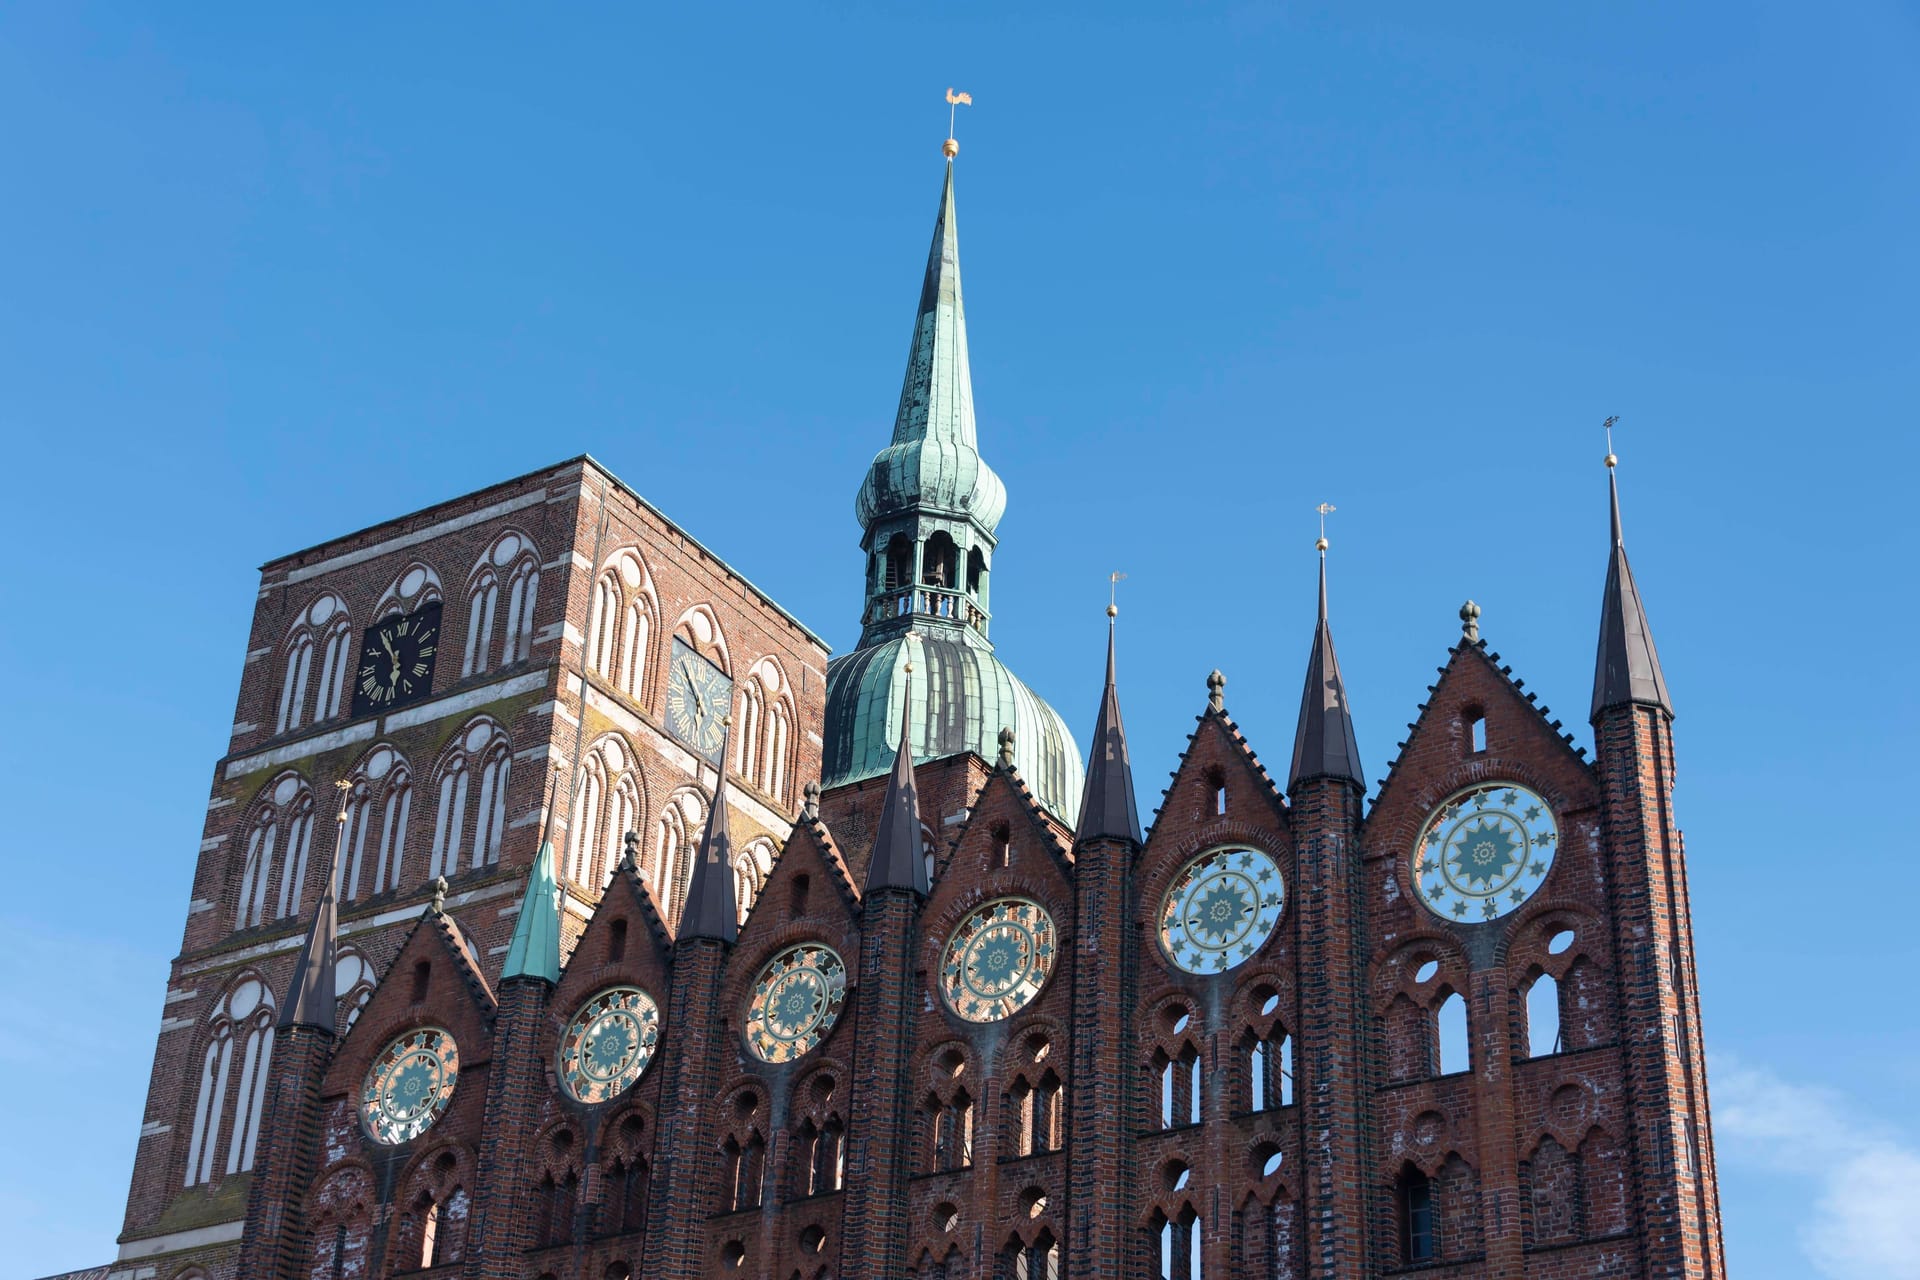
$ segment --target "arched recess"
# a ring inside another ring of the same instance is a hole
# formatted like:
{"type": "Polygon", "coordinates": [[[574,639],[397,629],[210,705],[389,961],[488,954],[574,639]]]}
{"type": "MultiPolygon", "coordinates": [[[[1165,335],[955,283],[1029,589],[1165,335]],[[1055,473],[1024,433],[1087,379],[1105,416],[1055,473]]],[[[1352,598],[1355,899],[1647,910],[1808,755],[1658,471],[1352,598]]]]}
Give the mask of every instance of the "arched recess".
{"type": "Polygon", "coordinates": [[[749,841],[736,856],[734,867],[736,896],[739,921],[744,924],[772,869],[776,855],[772,840],[763,836],[749,841]]]}
{"type": "Polygon", "coordinates": [[[673,635],[730,676],[734,670],[727,639],[715,613],[710,606],[700,604],[687,609],[675,623],[673,635]]]}
{"type": "Polygon", "coordinates": [[[462,672],[465,677],[483,673],[496,666],[507,666],[527,659],[530,655],[540,577],[538,551],[530,537],[517,529],[503,530],[483,552],[468,576],[466,622],[462,672]]]}
{"type": "Polygon", "coordinates": [[[363,754],[347,776],[351,784],[339,837],[338,893],[343,903],[398,887],[407,825],[411,808],[411,771],[404,756],[392,744],[378,743],[363,754]]]}
{"type": "Polygon", "coordinates": [[[676,928],[685,898],[693,860],[709,803],[705,794],[693,787],[683,787],[667,800],[656,823],[649,866],[644,868],[656,902],[670,926],[676,928]]]}
{"type": "Polygon", "coordinates": [[[436,766],[433,793],[434,825],[427,872],[428,878],[457,875],[464,865],[479,867],[497,864],[505,831],[511,768],[511,742],[504,728],[490,716],[477,716],[467,723],[444,750],[436,766]]]}
{"type": "Polygon", "coordinates": [[[308,604],[290,627],[282,643],[282,680],[276,715],[276,733],[290,732],[310,722],[321,722],[337,717],[342,711],[354,646],[351,621],[344,601],[336,594],[328,591],[308,604]]]}
{"type": "Polygon", "coordinates": [[[290,770],[267,782],[256,797],[246,825],[247,835],[241,855],[234,928],[245,929],[296,913],[301,906],[314,818],[314,798],[304,776],[290,770]]]}
{"type": "Polygon", "coordinates": [[[587,666],[639,705],[650,705],[654,636],[658,605],[650,575],[636,546],[614,551],[596,578],[590,608],[586,647],[587,666]]]}
{"type": "Polygon", "coordinates": [[[182,1185],[191,1187],[252,1169],[271,1068],[276,1008],[272,990],[258,972],[245,970],[235,976],[215,1003],[206,1021],[191,1116],[187,1128],[189,1138],[182,1185]]]}
{"type": "Polygon", "coordinates": [[[644,822],[643,780],[633,749],[622,734],[610,733],[597,740],[583,760],[575,781],[564,874],[583,888],[597,893],[620,860],[627,832],[640,832],[644,822]]]}

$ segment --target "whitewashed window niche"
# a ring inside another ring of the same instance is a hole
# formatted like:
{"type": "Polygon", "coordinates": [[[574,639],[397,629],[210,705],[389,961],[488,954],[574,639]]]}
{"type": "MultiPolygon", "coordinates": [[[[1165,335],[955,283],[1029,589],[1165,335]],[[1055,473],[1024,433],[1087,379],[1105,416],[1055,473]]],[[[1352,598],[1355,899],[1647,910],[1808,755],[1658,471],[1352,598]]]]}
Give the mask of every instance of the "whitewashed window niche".
{"type": "Polygon", "coordinates": [[[352,627],[344,604],[337,595],[327,594],[312,602],[290,628],[284,646],[285,660],[276,720],[276,733],[290,732],[309,722],[325,721],[340,714],[353,651],[352,627]]]}
{"type": "Polygon", "coordinates": [[[441,761],[436,788],[434,834],[426,877],[453,876],[464,863],[476,868],[497,863],[506,823],[506,802],[510,771],[510,743],[504,730],[491,718],[481,717],[469,723],[441,761]]]}
{"type": "Polygon", "coordinates": [[[411,805],[411,772],[404,757],[388,744],[379,745],[369,752],[357,770],[347,808],[347,821],[341,831],[340,898],[346,902],[397,888],[401,885],[407,826],[411,805]]]}
{"type": "Polygon", "coordinates": [[[271,993],[257,977],[249,974],[234,984],[209,1017],[208,1043],[202,1056],[183,1184],[189,1187],[211,1182],[219,1168],[229,1175],[251,1170],[256,1152],[274,1042],[275,1010],[271,993]]]}
{"type": "Polygon", "coordinates": [[[481,557],[469,578],[467,627],[462,676],[481,674],[493,668],[526,660],[530,656],[539,584],[538,553],[530,539],[515,530],[502,533],[481,557]],[[497,649],[495,644],[496,622],[501,623],[497,649]]]}
{"type": "Polygon", "coordinates": [[[596,889],[604,884],[622,856],[626,832],[637,830],[641,821],[641,795],[632,751],[618,735],[609,735],[596,743],[583,762],[575,784],[573,808],[569,818],[570,837],[567,843],[566,876],[577,884],[596,889]]]}
{"type": "Polygon", "coordinates": [[[310,790],[300,775],[288,772],[267,785],[257,802],[249,827],[236,908],[235,928],[251,928],[271,918],[286,917],[300,910],[313,825],[314,801],[310,790]]]}
{"type": "Polygon", "coordinates": [[[589,629],[586,639],[588,666],[636,702],[646,702],[646,684],[653,631],[654,606],[650,578],[636,550],[629,548],[615,553],[595,583],[589,629]]]}
{"type": "Polygon", "coordinates": [[[698,791],[686,789],[673,796],[663,809],[655,842],[653,864],[648,870],[649,881],[656,901],[671,924],[676,928],[685,898],[690,872],[707,811],[707,799],[698,791]]]}

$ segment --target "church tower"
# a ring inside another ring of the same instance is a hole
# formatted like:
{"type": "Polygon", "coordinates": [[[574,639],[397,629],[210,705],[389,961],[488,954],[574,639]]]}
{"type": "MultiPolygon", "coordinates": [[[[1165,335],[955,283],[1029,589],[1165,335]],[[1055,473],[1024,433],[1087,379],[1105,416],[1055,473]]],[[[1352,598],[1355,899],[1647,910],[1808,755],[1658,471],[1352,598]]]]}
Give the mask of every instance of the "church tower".
{"type": "Polygon", "coordinates": [[[857,648],[829,666],[823,771],[827,821],[842,838],[862,848],[877,816],[881,785],[894,759],[898,727],[905,719],[915,759],[923,763],[922,802],[930,817],[953,818],[984,779],[984,764],[996,758],[1002,729],[1011,729],[1015,762],[1043,808],[1069,829],[1076,816],[1083,778],[1079,750],[1063,719],[1000,660],[990,639],[990,580],[998,545],[996,531],[1007,506],[1006,488],[979,451],[959,259],[953,152],[951,142],[891,440],[874,458],[855,497],[866,567],[861,637],[857,648]],[[909,704],[908,665],[919,672],[909,704]],[[855,783],[868,784],[842,797],[835,790],[855,783]]]}

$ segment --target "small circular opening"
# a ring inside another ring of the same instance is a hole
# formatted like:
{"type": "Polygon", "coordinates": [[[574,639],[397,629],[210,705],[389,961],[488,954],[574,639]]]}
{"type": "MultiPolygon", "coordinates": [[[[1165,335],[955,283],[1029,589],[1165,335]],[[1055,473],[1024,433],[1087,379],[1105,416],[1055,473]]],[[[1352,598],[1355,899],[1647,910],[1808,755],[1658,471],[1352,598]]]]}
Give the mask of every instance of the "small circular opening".
{"type": "Polygon", "coordinates": [[[1020,1201],[1030,1219],[1039,1218],[1048,1208],[1048,1196],[1040,1187],[1030,1187],[1021,1193],[1020,1201]]]}
{"type": "Polygon", "coordinates": [[[810,1225],[801,1231],[799,1238],[799,1243],[803,1252],[811,1254],[818,1254],[824,1250],[826,1243],[826,1234],[822,1228],[816,1225],[810,1225]]]}
{"type": "Polygon", "coordinates": [[[944,1074],[956,1079],[963,1073],[965,1066],[965,1056],[957,1049],[950,1048],[941,1053],[935,1060],[936,1067],[944,1074]]]}
{"type": "Polygon", "coordinates": [[[1424,983],[1429,981],[1437,974],[1439,966],[1437,960],[1429,958],[1420,965],[1415,974],[1415,982],[1424,983]]]}
{"type": "Polygon", "coordinates": [[[950,1233],[958,1224],[959,1212],[956,1206],[948,1202],[942,1202],[934,1207],[932,1216],[935,1227],[943,1233],[950,1233]]]}
{"type": "Polygon", "coordinates": [[[1562,929],[1555,933],[1549,941],[1548,946],[1549,953],[1556,955],[1565,953],[1572,945],[1575,939],[1575,931],[1568,929],[1562,929]]]}
{"type": "Polygon", "coordinates": [[[1283,1152],[1277,1143],[1267,1141],[1257,1145],[1252,1153],[1251,1164],[1257,1177],[1270,1177],[1279,1171],[1284,1161],[1283,1152]]]}
{"type": "Polygon", "coordinates": [[[1162,1170],[1163,1181],[1168,1191],[1175,1192],[1184,1191],[1189,1186],[1192,1175],[1191,1167],[1183,1161],[1174,1160],[1167,1163],[1162,1170]]]}
{"type": "Polygon", "coordinates": [[[747,1251],[743,1242],[737,1240],[728,1242],[723,1248],[721,1256],[723,1264],[728,1270],[736,1270],[742,1267],[746,1261],[747,1251]]]}

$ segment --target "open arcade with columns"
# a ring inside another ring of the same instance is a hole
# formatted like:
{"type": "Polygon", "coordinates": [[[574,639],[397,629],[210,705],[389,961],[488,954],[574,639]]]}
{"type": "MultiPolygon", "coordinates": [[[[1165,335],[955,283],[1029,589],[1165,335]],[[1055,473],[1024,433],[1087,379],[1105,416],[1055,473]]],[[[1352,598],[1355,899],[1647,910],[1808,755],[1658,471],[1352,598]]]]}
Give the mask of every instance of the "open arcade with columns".
{"type": "Polygon", "coordinates": [[[1093,728],[1085,765],[1067,721],[1011,672],[991,643],[990,584],[1007,492],[978,450],[961,292],[951,142],[895,426],[857,491],[866,591],[859,647],[833,659],[815,634],[589,457],[575,459],[268,563],[263,569],[228,753],[216,764],[181,947],[170,971],[115,1280],[326,1280],[403,1275],[480,1280],[1159,1277],[1172,1280],[1381,1276],[1725,1276],[1683,850],[1673,805],[1672,707],[1624,548],[1611,454],[1601,611],[1567,645],[1596,644],[1590,760],[1481,636],[1471,604],[1385,781],[1369,801],[1328,618],[1324,540],[1317,607],[1303,582],[1304,693],[1284,775],[1270,772],[1233,722],[1222,676],[1194,677],[1196,724],[1156,811],[1141,822],[1121,715],[1113,638],[1072,708],[1093,728]]]}

